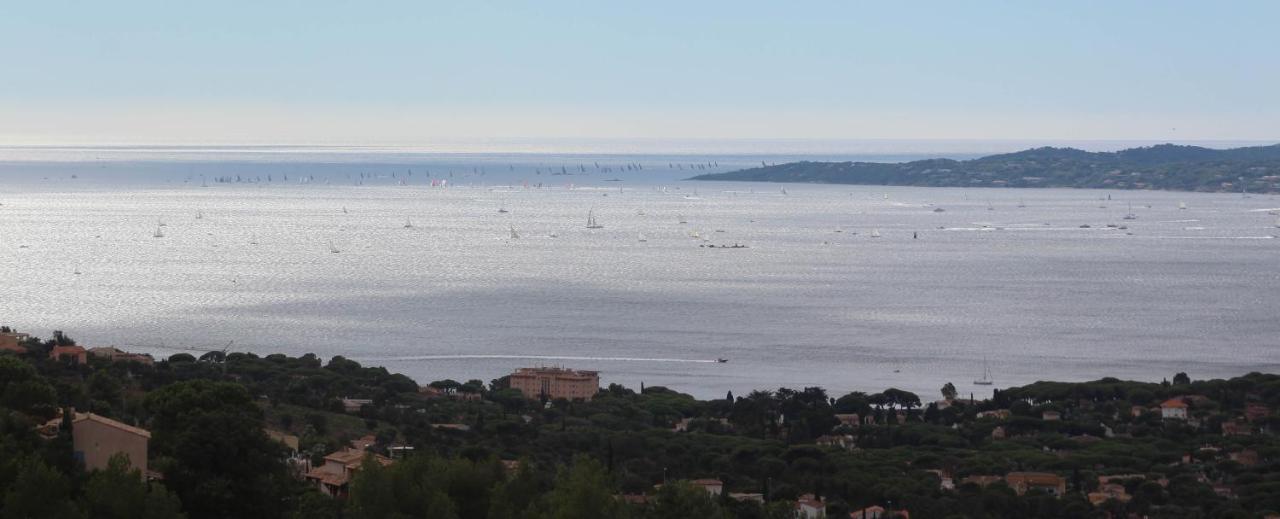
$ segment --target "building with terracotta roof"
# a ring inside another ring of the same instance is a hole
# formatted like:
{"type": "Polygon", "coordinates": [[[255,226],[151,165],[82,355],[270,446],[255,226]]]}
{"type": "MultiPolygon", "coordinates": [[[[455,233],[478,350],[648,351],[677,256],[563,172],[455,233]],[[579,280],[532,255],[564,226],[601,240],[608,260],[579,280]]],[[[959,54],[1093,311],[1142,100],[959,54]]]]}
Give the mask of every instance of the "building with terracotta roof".
{"type": "Polygon", "coordinates": [[[102,358],[112,362],[135,362],[150,366],[154,364],[154,358],[148,354],[141,354],[126,352],[112,346],[97,347],[88,349],[88,354],[96,358],[102,358]]]}
{"type": "Polygon", "coordinates": [[[10,328],[5,326],[0,328],[0,351],[8,351],[20,354],[27,352],[26,348],[21,344],[29,338],[28,334],[15,332],[10,328]]]}
{"type": "Polygon", "coordinates": [[[717,497],[721,495],[723,490],[723,483],[721,480],[708,478],[706,479],[698,479],[691,481],[692,484],[702,488],[712,496],[717,497]]]}
{"type": "Polygon", "coordinates": [[[1109,483],[1100,486],[1098,490],[1094,492],[1088,493],[1087,497],[1091,504],[1097,506],[1109,500],[1114,500],[1123,503],[1130,501],[1132,497],[1127,492],[1124,486],[1120,484],[1109,483]]]}
{"type": "Polygon", "coordinates": [[[320,491],[331,497],[347,497],[350,483],[367,457],[372,457],[374,461],[384,466],[394,463],[390,458],[359,449],[347,448],[325,456],[323,465],[312,469],[305,474],[305,479],[309,482],[316,485],[320,491]]]}
{"type": "Polygon", "coordinates": [[[565,399],[590,401],[599,390],[599,377],[596,371],[583,371],[553,367],[539,367],[535,368],[519,368],[509,376],[510,387],[521,391],[526,398],[535,399],[565,399]]]}
{"type": "Polygon", "coordinates": [[[49,354],[49,358],[56,361],[67,360],[73,363],[82,365],[87,363],[87,352],[84,348],[74,345],[59,345],[52,348],[49,354]]]}
{"type": "Polygon", "coordinates": [[[1186,402],[1179,398],[1173,398],[1161,403],[1160,407],[1162,419],[1169,419],[1186,420],[1188,416],[1187,412],[1189,407],[1186,402]]]}
{"type": "Polygon", "coordinates": [[[821,519],[826,517],[825,512],[825,503],[812,494],[805,494],[800,496],[795,505],[795,514],[798,519],[821,519]]]}
{"type": "Polygon", "coordinates": [[[886,510],[883,506],[873,505],[868,507],[850,512],[849,519],[881,519],[888,516],[885,515],[886,510]]]}
{"type": "Polygon", "coordinates": [[[83,463],[86,470],[100,470],[108,468],[109,459],[117,454],[125,454],[128,458],[132,468],[137,469],[146,475],[148,467],[148,446],[151,435],[149,431],[91,413],[76,413],[72,422],[73,453],[77,460],[83,463]]]}
{"type": "Polygon", "coordinates": [[[1051,495],[1059,497],[1065,494],[1066,486],[1066,480],[1057,474],[1034,472],[1010,472],[1003,479],[1017,494],[1022,495],[1031,490],[1039,490],[1051,495]]]}

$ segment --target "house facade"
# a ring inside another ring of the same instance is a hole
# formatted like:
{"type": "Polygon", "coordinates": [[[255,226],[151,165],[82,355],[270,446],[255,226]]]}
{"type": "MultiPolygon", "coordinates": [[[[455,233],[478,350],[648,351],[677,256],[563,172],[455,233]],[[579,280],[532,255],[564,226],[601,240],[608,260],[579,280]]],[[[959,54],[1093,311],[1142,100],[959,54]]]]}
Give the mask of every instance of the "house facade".
{"type": "Polygon", "coordinates": [[[1188,416],[1188,404],[1180,399],[1171,399],[1164,402],[1160,405],[1161,415],[1163,419],[1167,419],[1186,420],[1188,416]]]}
{"type": "Polygon", "coordinates": [[[86,471],[107,469],[110,458],[118,454],[125,454],[129,459],[132,468],[141,470],[145,476],[148,468],[148,446],[151,435],[149,431],[90,413],[77,413],[72,422],[73,453],[77,460],[83,463],[86,471]]]}
{"type": "Polygon", "coordinates": [[[535,399],[547,398],[590,401],[599,390],[599,377],[596,371],[583,371],[553,367],[540,367],[536,368],[519,368],[509,376],[510,387],[521,391],[526,398],[535,399]]]}

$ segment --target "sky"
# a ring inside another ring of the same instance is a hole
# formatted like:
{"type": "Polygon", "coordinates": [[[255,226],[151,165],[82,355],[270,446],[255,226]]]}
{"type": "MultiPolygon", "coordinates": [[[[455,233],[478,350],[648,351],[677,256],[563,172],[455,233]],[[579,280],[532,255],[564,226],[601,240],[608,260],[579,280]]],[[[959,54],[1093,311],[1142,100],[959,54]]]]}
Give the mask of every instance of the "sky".
{"type": "Polygon", "coordinates": [[[574,138],[615,139],[999,139],[1280,140],[1280,1],[1125,1],[808,2],[746,1],[541,2],[171,1],[64,2],[7,2],[0,20],[0,145],[45,144],[220,143],[415,145],[443,139],[574,138]]]}

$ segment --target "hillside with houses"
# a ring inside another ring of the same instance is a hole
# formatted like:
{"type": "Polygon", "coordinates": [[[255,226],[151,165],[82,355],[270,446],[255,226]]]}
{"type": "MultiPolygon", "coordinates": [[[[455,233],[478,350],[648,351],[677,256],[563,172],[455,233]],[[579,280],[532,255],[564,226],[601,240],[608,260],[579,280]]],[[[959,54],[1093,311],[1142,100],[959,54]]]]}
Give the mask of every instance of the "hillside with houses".
{"type": "Polygon", "coordinates": [[[443,380],[425,383],[346,359],[212,352],[158,358],[81,342],[61,332],[45,340],[0,327],[0,517],[541,518],[910,518],[1280,517],[1280,375],[1255,373],[1227,380],[1197,380],[1180,372],[1159,383],[1104,379],[1080,383],[1044,382],[997,390],[991,399],[973,400],[942,380],[937,395],[919,395],[897,389],[832,396],[820,388],[760,390],[701,401],[670,388],[601,386],[596,372],[559,368],[522,368],[487,382],[443,380]]]}
{"type": "Polygon", "coordinates": [[[947,187],[1093,188],[1120,189],[1144,189],[1213,192],[1280,193],[1280,145],[1225,149],[1164,144],[1111,152],[1089,152],[1077,149],[1044,147],[968,160],[930,159],[899,163],[801,161],[781,164],[762,164],[758,167],[729,172],[698,175],[690,180],[720,181],[802,182],[807,183],[947,187]]]}

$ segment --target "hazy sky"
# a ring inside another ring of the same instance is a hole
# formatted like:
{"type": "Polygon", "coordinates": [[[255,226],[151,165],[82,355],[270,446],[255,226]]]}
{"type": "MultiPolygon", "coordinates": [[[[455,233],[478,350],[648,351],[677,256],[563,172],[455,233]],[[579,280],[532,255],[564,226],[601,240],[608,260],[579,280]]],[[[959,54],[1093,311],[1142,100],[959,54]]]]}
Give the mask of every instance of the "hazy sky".
{"type": "Polygon", "coordinates": [[[8,2],[0,18],[0,144],[174,142],[412,144],[439,138],[567,137],[836,138],[1280,139],[1280,1],[1145,1],[787,2],[713,1],[454,2],[259,1],[165,2],[8,2]]]}

